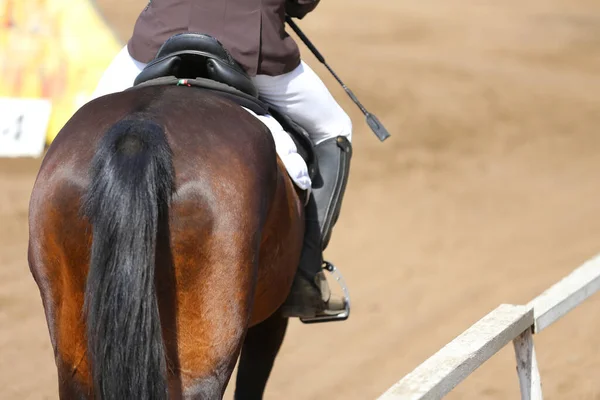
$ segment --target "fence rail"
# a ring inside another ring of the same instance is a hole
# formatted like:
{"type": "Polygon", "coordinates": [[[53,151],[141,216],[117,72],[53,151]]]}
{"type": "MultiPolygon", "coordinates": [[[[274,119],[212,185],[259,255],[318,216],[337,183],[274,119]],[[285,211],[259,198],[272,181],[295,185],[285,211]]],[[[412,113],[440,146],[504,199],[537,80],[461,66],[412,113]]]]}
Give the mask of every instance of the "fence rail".
{"type": "Polygon", "coordinates": [[[559,319],[600,289],[600,255],[599,255],[584,263],[584,264],[530,302],[528,305],[534,309],[535,317],[534,333],[538,333],[559,319]]]}
{"type": "Polygon", "coordinates": [[[518,305],[502,304],[469,328],[386,391],[378,400],[420,400],[439,399],[448,393],[474,371],[506,345],[512,341],[514,346],[522,400],[539,400],[543,398],[539,371],[537,363],[533,339],[533,334],[539,333],[573,309],[600,289],[600,254],[586,262],[526,305],[518,305]]]}

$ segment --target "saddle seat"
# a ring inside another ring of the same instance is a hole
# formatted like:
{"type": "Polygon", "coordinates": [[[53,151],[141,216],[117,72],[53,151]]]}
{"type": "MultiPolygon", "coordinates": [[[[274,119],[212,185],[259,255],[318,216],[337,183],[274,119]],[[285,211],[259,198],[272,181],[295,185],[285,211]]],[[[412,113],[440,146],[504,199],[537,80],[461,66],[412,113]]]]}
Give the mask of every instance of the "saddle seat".
{"type": "Polygon", "coordinates": [[[309,176],[313,179],[318,175],[318,167],[313,144],[305,130],[299,125],[275,108],[266,104],[259,99],[258,91],[247,74],[217,39],[207,34],[193,33],[182,33],[170,37],[161,47],[156,56],[137,77],[134,82],[134,87],[164,85],[181,85],[199,88],[213,92],[229,99],[259,115],[270,114],[280,123],[295,143],[299,153],[306,163],[308,167],[309,176]]]}
{"type": "Polygon", "coordinates": [[[194,78],[201,77],[223,83],[233,87],[253,97],[257,97],[258,93],[250,78],[238,63],[233,59],[220,42],[210,35],[191,33],[183,33],[172,36],[160,48],[156,56],[136,78],[134,85],[159,77],[174,76],[181,78],[194,78]]]}

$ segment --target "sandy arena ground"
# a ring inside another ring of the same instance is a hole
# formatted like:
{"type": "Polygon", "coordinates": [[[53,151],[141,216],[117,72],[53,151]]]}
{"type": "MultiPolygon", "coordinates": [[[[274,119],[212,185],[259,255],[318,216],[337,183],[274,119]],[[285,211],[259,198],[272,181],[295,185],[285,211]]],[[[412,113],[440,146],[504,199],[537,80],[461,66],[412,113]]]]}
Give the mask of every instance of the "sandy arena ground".
{"type": "MultiPolygon", "coordinates": [[[[475,1],[328,0],[300,24],[369,109],[377,114],[394,136],[382,145],[370,132],[357,109],[303,47],[303,52],[355,121],[355,158],[343,212],[327,255],[342,269],[351,290],[354,311],[347,323],[309,326],[293,321],[267,390],[266,399],[372,399],[500,303],[525,303],[600,250],[600,131],[600,2],[594,0],[475,1]]],[[[0,160],[0,399],[56,399],[55,367],[38,291],[30,275],[26,260],[28,199],[40,160],[0,160]]],[[[600,399],[600,322],[598,294],[535,339],[546,399],[600,399]]],[[[455,389],[449,399],[513,399],[519,397],[513,350],[510,345],[455,389]]],[[[128,36],[143,1],[103,0],[100,5],[122,39],[128,36]]]]}

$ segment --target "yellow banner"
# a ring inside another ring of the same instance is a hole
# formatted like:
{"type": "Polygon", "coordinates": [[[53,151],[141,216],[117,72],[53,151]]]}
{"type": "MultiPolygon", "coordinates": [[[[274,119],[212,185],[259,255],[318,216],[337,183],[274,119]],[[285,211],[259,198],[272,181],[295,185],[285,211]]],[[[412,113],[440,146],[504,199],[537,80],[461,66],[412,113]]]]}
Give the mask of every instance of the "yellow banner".
{"type": "Polygon", "coordinates": [[[91,94],[104,70],[120,48],[119,42],[88,0],[0,0],[0,97],[38,98],[51,100],[52,110],[47,135],[47,142],[51,142],[62,127],[78,108],[91,94]]]}

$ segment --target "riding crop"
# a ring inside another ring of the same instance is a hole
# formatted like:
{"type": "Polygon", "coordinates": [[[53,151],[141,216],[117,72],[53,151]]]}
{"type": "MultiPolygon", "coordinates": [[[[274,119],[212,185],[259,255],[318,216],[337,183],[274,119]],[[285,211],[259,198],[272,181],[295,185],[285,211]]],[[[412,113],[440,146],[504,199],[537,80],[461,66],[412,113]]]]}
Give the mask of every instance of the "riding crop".
{"type": "Polygon", "coordinates": [[[368,124],[375,134],[382,142],[390,136],[390,134],[376,116],[367,111],[367,110],[360,102],[354,94],[344,83],[326,61],[323,56],[292,19],[289,15],[286,15],[286,22],[294,31],[303,42],[311,51],[318,60],[320,62],[326,67],[343,88],[352,100],[359,108],[366,117],[367,124],[368,124]]]}

